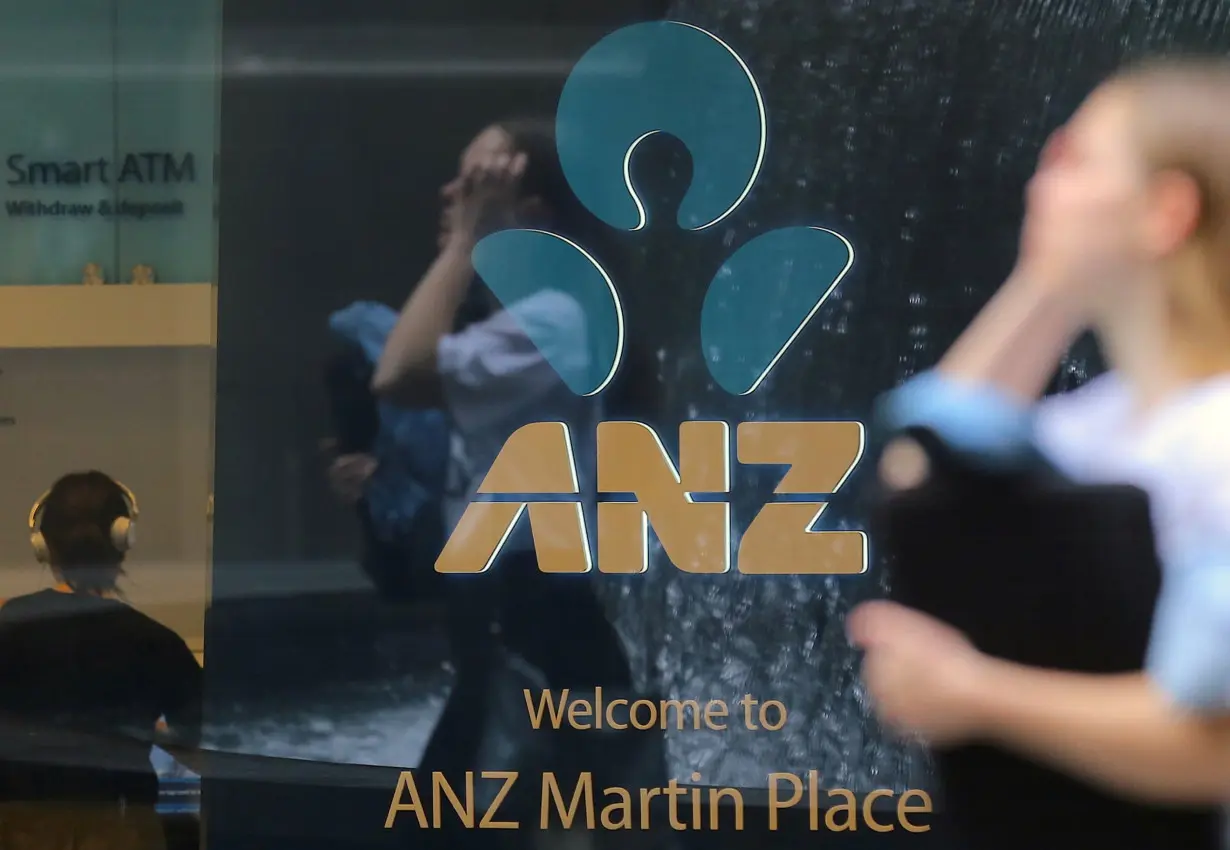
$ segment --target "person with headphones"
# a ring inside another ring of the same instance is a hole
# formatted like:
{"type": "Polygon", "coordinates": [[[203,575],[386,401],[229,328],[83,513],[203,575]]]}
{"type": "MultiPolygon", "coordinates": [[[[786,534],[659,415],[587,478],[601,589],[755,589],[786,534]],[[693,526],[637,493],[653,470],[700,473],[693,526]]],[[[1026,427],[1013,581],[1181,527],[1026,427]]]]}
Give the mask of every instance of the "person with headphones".
{"type": "Polygon", "coordinates": [[[183,640],[176,633],[125,603],[117,586],[126,553],[134,543],[138,506],[132,491],[99,471],[66,474],[34,504],[28,519],[35,556],[49,566],[58,586],[7,600],[0,608],[0,846],[7,850],[55,850],[87,846],[101,850],[160,850],[166,843],[155,809],[159,784],[149,757],[157,725],[163,719],[168,742],[192,748],[200,743],[202,669],[183,640]]]}

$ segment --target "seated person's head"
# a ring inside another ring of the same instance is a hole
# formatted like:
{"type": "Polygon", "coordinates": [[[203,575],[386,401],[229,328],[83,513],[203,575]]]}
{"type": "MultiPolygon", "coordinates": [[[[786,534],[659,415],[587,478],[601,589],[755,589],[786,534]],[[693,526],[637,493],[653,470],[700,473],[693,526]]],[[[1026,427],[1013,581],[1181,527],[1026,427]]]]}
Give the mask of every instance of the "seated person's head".
{"type": "Polygon", "coordinates": [[[41,557],[47,562],[56,578],[78,592],[105,593],[114,591],[118,580],[123,573],[122,565],[126,551],[131,544],[131,525],[134,511],[127,490],[101,471],[70,473],[58,480],[42,501],[35,533],[35,546],[41,557]]]}

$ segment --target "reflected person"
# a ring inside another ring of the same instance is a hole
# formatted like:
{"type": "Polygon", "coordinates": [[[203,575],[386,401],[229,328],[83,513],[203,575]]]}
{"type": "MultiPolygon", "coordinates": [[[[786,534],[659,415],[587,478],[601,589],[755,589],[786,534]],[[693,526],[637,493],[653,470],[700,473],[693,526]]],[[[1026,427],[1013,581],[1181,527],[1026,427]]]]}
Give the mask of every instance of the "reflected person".
{"type": "MultiPolygon", "coordinates": [[[[573,196],[560,167],[550,123],[520,119],[493,125],[480,132],[461,154],[457,176],[442,188],[443,209],[438,257],[409,296],[375,370],[373,388],[379,395],[422,406],[443,406],[451,421],[449,484],[444,508],[447,531],[454,528],[506,441],[521,426],[536,421],[561,421],[570,427],[580,488],[592,518],[595,497],[594,445],[601,409],[598,399],[574,395],[551,367],[544,352],[585,358],[589,343],[580,305],[568,295],[547,287],[514,303],[502,306],[476,277],[470,254],[481,236],[500,229],[522,227],[549,230],[588,247],[593,244],[588,215],[573,196]],[[490,306],[490,315],[455,331],[458,312],[477,288],[490,306]],[[535,327],[534,342],[523,328],[535,327]]],[[[552,688],[631,687],[628,658],[587,576],[542,574],[539,569],[528,522],[521,520],[505,543],[491,569],[479,575],[448,576],[446,592],[452,651],[457,670],[456,684],[420,767],[424,770],[465,771],[475,766],[501,648],[512,651],[538,670],[552,688]]]]}

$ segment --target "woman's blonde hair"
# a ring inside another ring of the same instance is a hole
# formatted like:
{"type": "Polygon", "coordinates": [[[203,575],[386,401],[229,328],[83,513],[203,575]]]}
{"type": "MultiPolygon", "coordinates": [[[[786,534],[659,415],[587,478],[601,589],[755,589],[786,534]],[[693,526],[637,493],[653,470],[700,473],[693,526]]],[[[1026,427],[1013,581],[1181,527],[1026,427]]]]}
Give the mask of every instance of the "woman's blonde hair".
{"type": "Polygon", "coordinates": [[[1219,57],[1156,58],[1128,68],[1112,78],[1112,86],[1125,89],[1135,101],[1139,135],[1148,165],[1156,172],[1171,170],[1186,175],[1198,187],[1200,198],[1199,216],[1192,238],[1197,249],[1192,260],[1199,266],[1175,280],[1171,299],[1175,317],[1186,331],[1198,332],[1202,329],[1222,335],[1230,334],[1230,60],[1219,57]]]}

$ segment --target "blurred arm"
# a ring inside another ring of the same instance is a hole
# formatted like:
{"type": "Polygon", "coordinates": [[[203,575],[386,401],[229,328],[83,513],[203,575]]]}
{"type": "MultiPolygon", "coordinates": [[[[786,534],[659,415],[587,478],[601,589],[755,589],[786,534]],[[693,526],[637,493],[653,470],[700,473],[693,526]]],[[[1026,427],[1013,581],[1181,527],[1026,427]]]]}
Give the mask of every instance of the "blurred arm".
{"type": "Polygon", "coordinates": [[[937,367],[939,373],[950,379],[968,384],[990,385],[1020,403],[1031,404],[1041,395],[1065,353],[1082,330],[1082,323],[1063,300],[1049,291],[1030,284],[1027,278],[1017,274],[1006,282],[944,356],[937,367]]]}
{"type": "MultiPolygon", "coordinates": [[[[917,426],[931,430],[956,452],[980,465],[1002,468],[1018,467],[1037,456],[1033,446],[1032,405],[1044,390],[1063,355],[1082,329],[1082,324],[1060,298],[1018,276],[1010,277],[933,370],[918,375],[882,399],[876,416],[881,426],[890,433],[917,426]]],[[[889,484],[896,478],[892,468],[899,454],[888,451],[881,466],[881,477],[889,484]]]]}
{"type": "Polygon", "coordinates": [[[1230,802],[1230,542],[1224,532],[1227,500],[1224,495],[1192,506],[1200,533],[1191,537],[1193,550],[1169,565],[1154,618],[1145,672],[1118,676],[1094,676],[1034,669],[992,661],[990,673],[979,686],[980,712],[992,737],[1009,746],[1127,794],[1163,802],[1215,803],[1230,802]]]}
{"type": "Polygon", "coordinates": [[[995,660],[977,686],[977,697],[984,728],[991,740],[1124,795],[1159,803],[1217,804],[1230,799],[1230,714],[1186,712],[1145,673],[1104,676],[1043,670],[995,660]]]}

